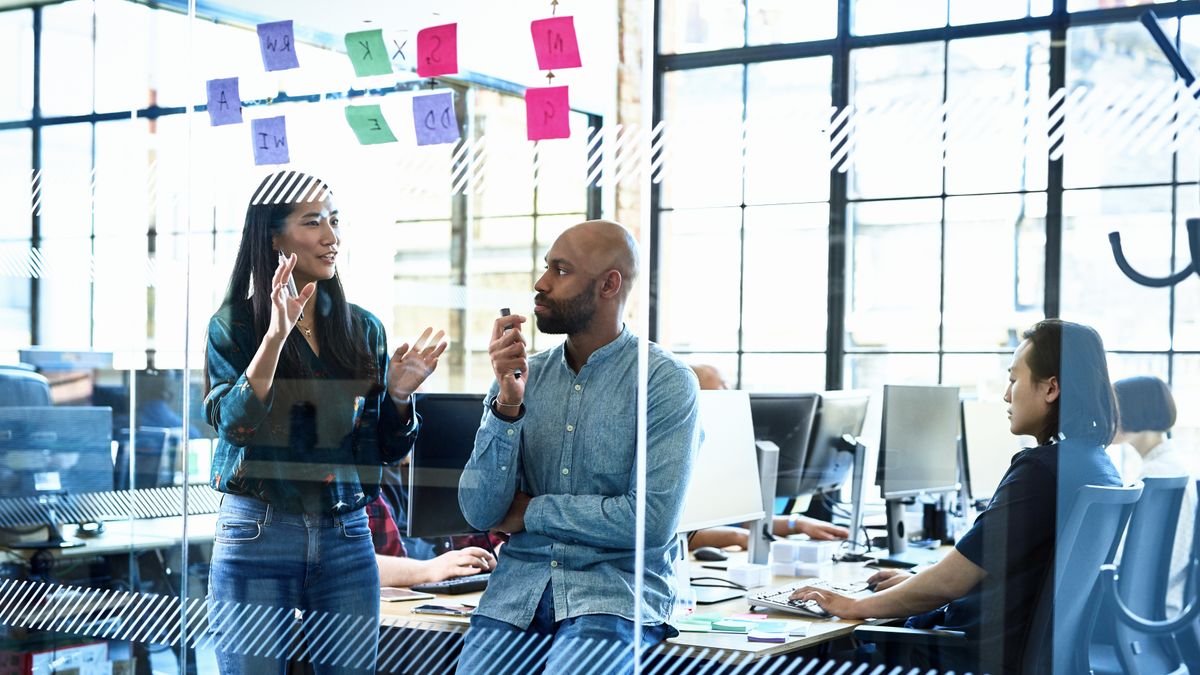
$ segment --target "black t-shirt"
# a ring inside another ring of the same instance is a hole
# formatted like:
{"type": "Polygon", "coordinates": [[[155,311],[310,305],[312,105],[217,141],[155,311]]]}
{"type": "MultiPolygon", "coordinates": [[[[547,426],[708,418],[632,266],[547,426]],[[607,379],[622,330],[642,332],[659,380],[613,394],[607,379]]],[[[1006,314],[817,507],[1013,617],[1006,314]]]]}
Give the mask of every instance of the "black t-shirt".
{"type": "Polygon", "coordinates": [[[971,646],[972,666],[994,674],[1020,672],[1028,627],[1047,574],[1053,570],[1056,534],[1071,507],[1069,501],[1083,485],[1120,486],[1122,480],[1099,444],[1069,440],[1026,449],[1016,454],[987,509],[979,515],[971,529],[957,542],[957,551],[987,572],[985,579],[970,592],[923,620],[915,616],[911,624],[965,631],[971,646]]]}

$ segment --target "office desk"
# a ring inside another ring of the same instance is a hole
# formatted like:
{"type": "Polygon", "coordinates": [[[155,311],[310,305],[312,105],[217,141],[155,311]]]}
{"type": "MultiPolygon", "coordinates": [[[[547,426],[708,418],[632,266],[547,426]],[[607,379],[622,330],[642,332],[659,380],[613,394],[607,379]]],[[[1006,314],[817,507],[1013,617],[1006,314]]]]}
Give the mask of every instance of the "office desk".
{"type": "MultiPolygon", "coordinates": [[[[47,549],[54,557],[73,558],[88,556],[105,556],[139,551],[177,547],[183,543],[183,516],[171,516],[159,518],[105,521],[105,532],[97,536],[80,538],[76,536],[78,525],[71,523],[61,525],[64,540],[83,542],[83,546],[61,549],[47,549]]],[[[188,516],[187,530],[188,544],[204,544],[213,542],[218,514],[208,514],[196,514],[188,516]]],[[[33,556],[37,549],[5,549],[0,555],[0,560],[33,556]]],[[[29,540],[45,539],[43,534],[30,537],[29,540]]]]}

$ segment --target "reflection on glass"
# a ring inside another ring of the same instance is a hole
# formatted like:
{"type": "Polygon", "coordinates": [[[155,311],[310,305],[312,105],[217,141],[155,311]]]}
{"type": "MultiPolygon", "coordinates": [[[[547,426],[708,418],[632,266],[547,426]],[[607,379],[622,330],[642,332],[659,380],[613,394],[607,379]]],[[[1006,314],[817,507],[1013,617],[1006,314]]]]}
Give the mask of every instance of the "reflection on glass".
{"type": "Polygon", "coordinates": [[[738,261],[741,248],[741,214],[739,209],[714,209],[710,210],[664,212],[659,223],[662,229],[659,274],[659,340],[670,348],[685,351],[732,350],[738,349],[740,299],[738,261]],[[696,293],[697,288],[706,288],[706,293],[696,293]]]}
{"type": "Polygon", "coordinates": [[[1171,192],[1167,187],[1116,190],[1082,190],[1065,192],[1063,203],[1064,225],[1061,294],[1062,317],[1086,323],[1100,331],[1108,350],[1153,350],[1169,348],[1169,294],[1161,289],[1146,288],[1131,281],[1116,267],[1107,237],[1109,232],[1121,231],[1124,254],[1135,269],[1152,276],[1165,276],[1169,272],[1171,237],[1171,192]],[[1129,315],[1113,311],[1113,307],[1136,308],[1137,321],[1131,321],[1129,315]]]}
{"type": "Polygon", "coordinates": [[[661,49],[663,53],[683,53],[740,47],[744,45],[745,11],[744,0],[665,0],[661,5],[661,49]]]}

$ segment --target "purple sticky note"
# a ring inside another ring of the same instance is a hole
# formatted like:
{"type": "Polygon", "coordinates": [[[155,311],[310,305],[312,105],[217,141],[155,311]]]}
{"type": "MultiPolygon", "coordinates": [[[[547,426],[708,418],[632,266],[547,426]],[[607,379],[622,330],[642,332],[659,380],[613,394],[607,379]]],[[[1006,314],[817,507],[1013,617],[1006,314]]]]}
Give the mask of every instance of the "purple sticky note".
{"type": "Polygon", "coordinates": [[[290,159],[286,131],[285,117],[279,116],[270,118],[256,119],[252,120],[252,139],[255,161],[255,165],[282,164],[289,163],[290,159]]]}
{"type": "Polygon", "coordinates": [[[572,16],[565,16],[532,21],[531,32],[539,69],[544,70],[575,68],[582,65],[572,16]]]}
{"type": "Polygon", "coordinates": [[[417,41],[417,74],[421,77],[431,77],[441,75],[453,74],[458,72],[457,58],[457,23],[425,28],[418,32],[417,41]]]}
{"type": "Polygon", "coordinates": [[[207,90],[207,111],[210,116],[210,126],[216,126],[242,123],[241,101],[239,92],[238,77],[208,80],[206,84],[207,90]]]}
{"type": "Polygon", "coordinates": [[[293,23],[290,19],[276,22],[257,24],[257,30],[264,67],[268,71],[276,71],[297,68],[299,64],[296,56],[293,23]]]}
{"type": "Polygon", "coordinates": [[[555,87],[530,88],[526,90],[527,134],[528,140],[540,140],[566,138],[570,137],[568,86],[558,86],[555,87]]]}
{"type": "Polygon", "coordinates": [[[454,109],[453,94],[449,92],[413,97],[413,110],[414,124],[418,146],[451,143],[458,141],[460,137],[458,120],[454,109]]]}

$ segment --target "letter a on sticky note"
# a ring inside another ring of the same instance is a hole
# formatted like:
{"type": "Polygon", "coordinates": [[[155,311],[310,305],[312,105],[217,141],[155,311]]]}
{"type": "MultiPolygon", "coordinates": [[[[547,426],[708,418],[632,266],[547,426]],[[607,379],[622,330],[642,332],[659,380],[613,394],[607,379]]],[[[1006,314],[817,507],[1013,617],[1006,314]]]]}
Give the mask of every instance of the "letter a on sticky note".
{"type": "Polygon", "coordinates": [[[256,119],[251,122],[253,148],[256,165],[285,164],[290,161],[286,131],[285,117],[279,116],[270,118],[256,119]]]}
{"type": "Polygon", "coordinates": [[[555,87],[530,88],[526,90],[527,134],[528,140],[540,140],[566,138],[570,137],[568,86],[558,86],[555,87]]]}
{"type": "Polygon", "coordinates": [[[438,26],[425,28],[418,32],[417,41],[417,74],[421,77],[430,77],[458,73],[457,54],[457,23],[438,26]]]}
{"type": "Polygon", "coordinates": [[[417,96],[413,98],[413,113],[416,136],[418,146],[451,143],[458,141],[460,137],[458,122],[454,108],[453,96],[451,92],[417,96]]]}
{"type": "Polygon", "coordinates": [[[396,142],[396,139],[382,113],[380,106],[376,105],[354,106],[348,106],[345,110],[346,119],[356,135],[360,144],[367,145],[396,142]]]}
{"type": "Polygon", "coordinates": [[[228,78],[208,80],[206,84],[207,92],[207,111],[210,116],[210,126],[216,126],[242,123],[241,101],[239,91],[238,78],[228,78]]]}
{"type": "Polygon", "coordinates": [[[564,16],[533,21],[530,27],[539,69],[547,70],[581,67],[581,60],[572,16],[564,16]]]}
{"type": "Polygon", "coordinates": [[[257,24],[257,30],[264,67],[268,71],[276,71],[297,68],[299,64],[296,56],[293,24],[291,20],[257,24]]]}
{"type": "Polygon", "coordinates": [[[383,39],[383,30],[375,29],[345,34],[345,44],[348,55],[352,62],[356,75],[360,77],[389,74],[392,72],[390,55],[383,39]]]}

